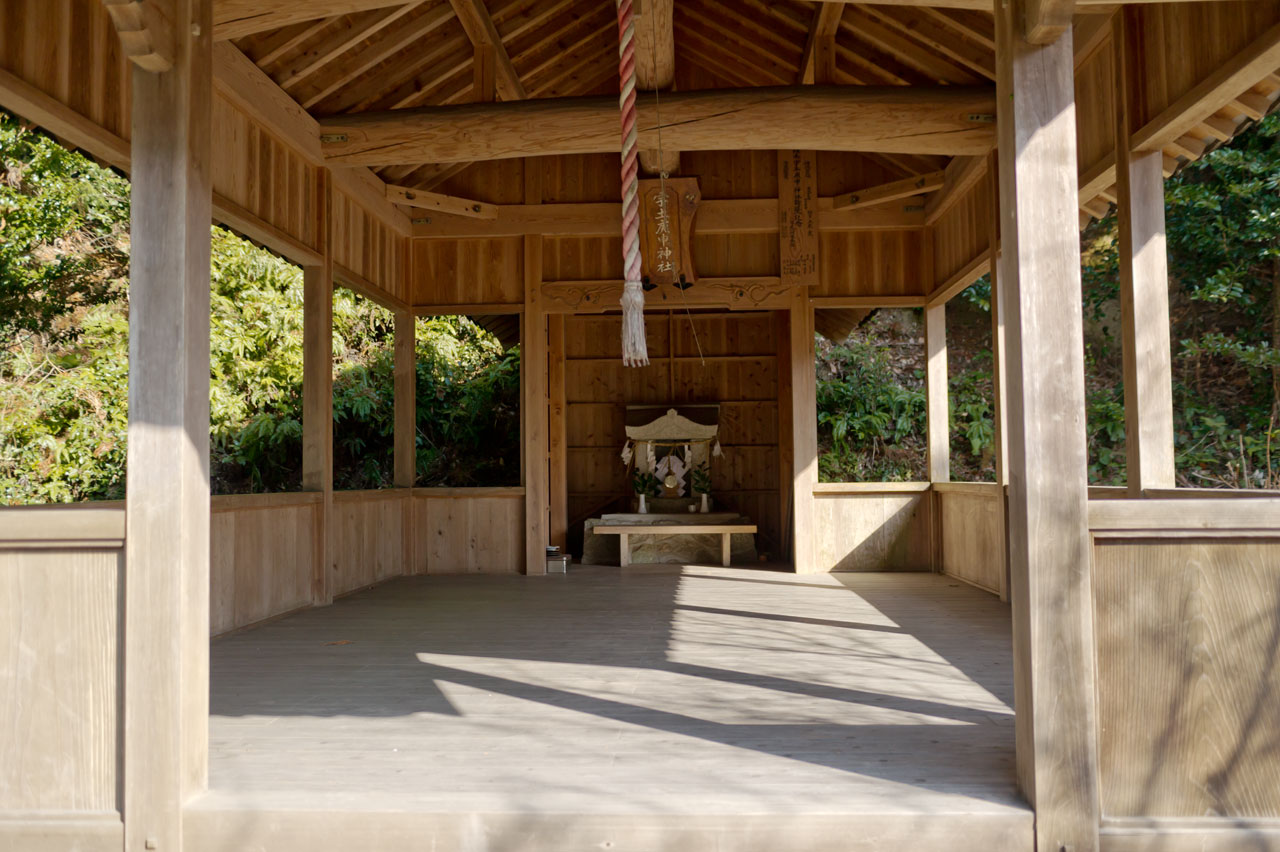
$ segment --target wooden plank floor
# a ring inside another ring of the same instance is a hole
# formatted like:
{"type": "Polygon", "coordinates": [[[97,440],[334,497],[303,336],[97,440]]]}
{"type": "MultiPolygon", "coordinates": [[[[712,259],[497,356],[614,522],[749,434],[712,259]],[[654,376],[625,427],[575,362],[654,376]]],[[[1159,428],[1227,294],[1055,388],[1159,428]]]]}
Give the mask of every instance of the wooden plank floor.
{"type": "Polygon", "coordinates": [[[845,850],[864,849],[1031,850],[1031,813],[1014,791],[1009,609],[990,596],[948,578],[927,574],[796,575],[747,569],[695,568],[630,571],[588,568],[548,577],[406,577],[338,602],[217,641],[212,648],[210,792],[190,806],[187,843],[190,850],[358,849],[521,850],[845,850]]]}

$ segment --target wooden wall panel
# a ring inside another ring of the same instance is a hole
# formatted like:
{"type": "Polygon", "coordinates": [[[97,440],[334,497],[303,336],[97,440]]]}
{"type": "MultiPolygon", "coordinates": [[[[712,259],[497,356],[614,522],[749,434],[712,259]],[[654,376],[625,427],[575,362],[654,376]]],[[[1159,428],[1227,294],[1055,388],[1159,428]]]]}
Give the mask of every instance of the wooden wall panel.
{"type": "Polygon", "coordinates": [[[820,242],[821,271],[820,284],[811,292],[813,296],[925,295],[929,288],[925,251],[925,231],[907,231],[824,232],[820,242]]]}
{"type": "Polygon", "coordinates": [[[406,240],[342,192],[333,190],[330,209],[330,226],[331,252],[333,263],[353,272],[396,300],[408,303],[410,296],[410,287],[405,266],[406,240]]]}
{"type": "Polygon", "coordinates": [[[776,234],[731,234],[699,235],[695,234],[693,245],[694,265],[700,277],[757,277],[777,276],[779,272],[779,241],[776,234]]]}
{"type": "Polygon", "coordinates": [[[547,203],[619,202],[621,196],[621,183],[618,154],[593,154],[555,157],[543,157],[531,161],[533,168],[541,169],[542,200],[547,203]]]}
{"type": "Polygon", "coordinates": [[[1006,590],[1002,514],[1005,510],[1003,488],[994,484],[963,483],[957,491],[936,489],[936,502],[939,519],[940,546],[939,555],[943,572],[1002,596],[1006,590]]]}
{"type": "Polygon", "coordinates": [[[1190,530],[1147,537],[1095,538],[1093,580],[1096,625],[1101,799],[1105,817],[1280,817],[1280,593],[1280,538],[1195,538],[1190,530]]]}
{"type": "Polygon", "coordinates": [[[317,493],[213,497],[210,529],[211,635],[217,635],[311,605],[313,576],[320,558],[318,534],[322,506],[317,493]]]}
{"type": "Polygon", "coordinates": [[[848,493],[817,492],[814,501],[814,525],[817,535],[816,557],[819,571],[930,571],[931,530],[932,520],[930,494],[926,491],[905,492],[897,491],[861,491],[848,493]]]}
{"type": "Polygon", "coordinates": [[[1075,78],[1077,113],[1077,153],[1079,170],[1083,172],[1113,154],[1115,147],[1114,57],[1112,40],[1108,37],[1102,45],[1076,67],[1075,78]]]}
{"type": "Polygon", "coordinates": [[[322,199],[321,190],[321,169],[312,165],[247,115],[220,96],[215,96],[213,103],[213,137],[211,170],[214,192],[232,202],[306,247],[318,251],[322,249],[320,229],[322,199]]]}
{"type": "Polygon", "coordinates": [[[1140,127],[1194,88],[1198,83],[1217,71],[1224,62],[1247,46],[1280,20],[1280,3],[1275,0],[1233,0],[1233,2],[1198,3],[1167,3],[1142,7],[1138,37],[1143,49],[1133,74],[1145,83],[1141,103],[1135,104],[1135,127],[1140,127]]]}
{"type": "Polygon", "coordinates": [[[888,170],[881,162],[856,153],[820,151],[818,155],[818,194],[823,197],[839,195],[901,179],[901,172],[888,170]]]}
{"type": "Polygon", "coordinates": [[[624,275],[621,241],[619,237],[543,237],[543,281],[592,280],[621,280],[624,275]]]}
{"type": "Polygon", "coordinates": [[[988,178],[978,180],[947,212],[940,216],[931,231],[933,243],[934,284],[946,281],[954,274],[970,264],[974,259],[988,251],[989,241],[988,235],[992,201],[992,181],[988,178]]]}
{"type": "Polygon", "coordinates": [[[779,430],[775,322],[773,313],[697,314],[649,312],[646,324],[651,363],[646,369],[625,368],[620,362],[620,318],[613,316],[566,316],[565,321],[565,372],[570,520],[610,499],[626,500],[631,492],[625,467],[619,455],[625,436],[623,428],[626,405],[668,405],[713,403],[721,405],[721,439],[724,455],[713,463],[713,496],[719,504],[749,515],[761,529],[757,548],[777,556],[781,537],[778,443],[779,430]]]}
{"type": "Polygon", "coordinates": [[[98,0],[5,0],[0,6],[0,68],[51,96],[115,136],[128,140],[131,134],[130,64],[124,57],[118,37],[103,4],[98,0]]]}
{"type": "Polygon", "coordinates": [[[329,585],[336,597],[409,572],[405,559],[405,542],[410,504],[409,489],[388,489],[383,491],[335,492],[333,514],[333,564],[329,585]]]}
{"type": "Polygon", "coordinates": [[[703,199],[777,198],[777,154],[773,151],[690,151],[681,153],[681,176],[697,176],[703,199]]]}
{"type": "Polygon", "coordinates": [[[492,305],[496,307],[522,306],[524,301],[523,282],[522,238],[509,238],[412,241],[412,302],[416,306],[463,305],[492,305]]]}
{"type": "Polygon", "coordinates": [[[417,489],[413,498],[414,573],[426,574],[475,573],[522,573],[524,568],[524,494],[521,488],[485,489],[439,489],[439,496],[432,496],[432,489],[417,489]]]}
{"type": "Polygon", "coordinates": [[[0,550],[0,710],[0,813],[22,812],[25,817],[72,818],[79,812],[111,813],[120,810],[117,798],[121,582],[124,558],[120,547],[71,546],[46,549],[0,550]]]}
{"type": "Polygon", "coordinates": [[[525,161],[520,158],[474,163],[461,172],[440,183],[433,191],[495,204],[520,204],[524,202],[523,194],[525,161]]]}

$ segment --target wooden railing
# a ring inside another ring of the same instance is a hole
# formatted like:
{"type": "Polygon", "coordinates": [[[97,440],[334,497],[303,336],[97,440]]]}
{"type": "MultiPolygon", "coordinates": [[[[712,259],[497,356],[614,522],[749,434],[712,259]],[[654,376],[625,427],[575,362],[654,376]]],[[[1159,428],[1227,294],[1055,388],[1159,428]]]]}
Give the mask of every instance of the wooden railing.
{"type": "Polygon", "coordinates": [[[1103,849],[1280,849],[1280,732],[1280,494],[1264,492],[1181,490],[1125,500],[1093,500],[1089,503],[1097,674],[1099,762],[1103,849]]]}
{"type": "Polygon", "coordinates": [[[818,541],[815,549],[820,571],[926,571],[931,569],[934,515],[928,482],[900,483],[821,483],[814,486],[814,528],[818,541]]]}
{"type": "Polygon", "coordinates": [[[121,778],[121,689],[125,516],[122,504],[24,508],[0,509],[0,756],[0,813],[21,813],[21,820],[0,820],[0,849],[55,848],[47,845],[73,823],[82,849],[121,848],[123,841],[118,789],[121,778]]]}

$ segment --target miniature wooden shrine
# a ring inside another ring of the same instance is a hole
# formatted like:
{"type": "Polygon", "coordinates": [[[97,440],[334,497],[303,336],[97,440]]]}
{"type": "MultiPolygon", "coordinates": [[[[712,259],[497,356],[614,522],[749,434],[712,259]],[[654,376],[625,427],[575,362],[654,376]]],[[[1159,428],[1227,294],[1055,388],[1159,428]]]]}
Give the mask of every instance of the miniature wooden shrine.
{"type": "Polygon", "coordinates": [[[584,522],[583,562],[590,564],[618,564],[625,566],[632,563],[713,564],[749,563],[756,561],[755,527],[750,518],[735,511],[712,511],[711,468],[722,455],[717,421],[719,409],[715,404],[670,409],[652,420],[653,406],[634,406],[627,408],[626,442],[620,454],[634,491],[631,513],[607,513],[584,522]]]}

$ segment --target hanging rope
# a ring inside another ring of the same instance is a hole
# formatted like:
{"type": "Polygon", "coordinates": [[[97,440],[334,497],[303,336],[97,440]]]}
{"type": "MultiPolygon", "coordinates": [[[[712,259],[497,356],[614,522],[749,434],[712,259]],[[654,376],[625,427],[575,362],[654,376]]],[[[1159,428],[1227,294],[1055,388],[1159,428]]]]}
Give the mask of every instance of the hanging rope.
{"type": "Polygon", "coordinates": [[[641,277],[638,183],[638,148],[635,68],[635,33],[632,0],[615,0],[618,15],[621,131],[622,135],[621,168],[623,212],[622,225],[624,265],[624,289],[621,301],[623,315],[622,344],[623,363],[627,366],[638,367],[648,365],[643,312],[644,294],[641,277]]]}

